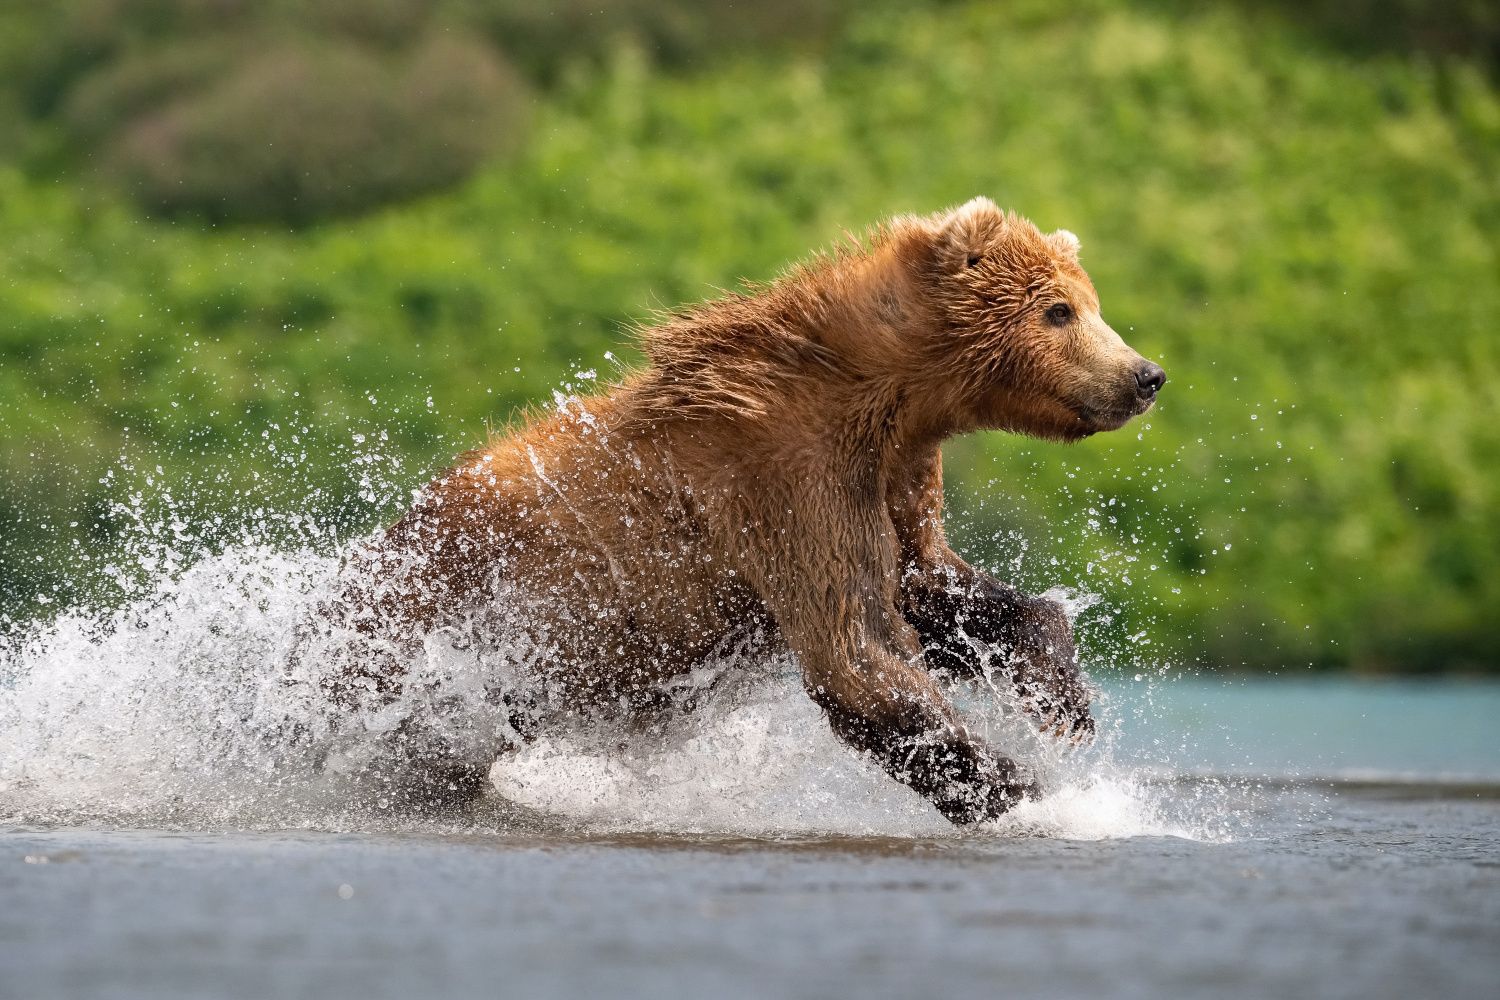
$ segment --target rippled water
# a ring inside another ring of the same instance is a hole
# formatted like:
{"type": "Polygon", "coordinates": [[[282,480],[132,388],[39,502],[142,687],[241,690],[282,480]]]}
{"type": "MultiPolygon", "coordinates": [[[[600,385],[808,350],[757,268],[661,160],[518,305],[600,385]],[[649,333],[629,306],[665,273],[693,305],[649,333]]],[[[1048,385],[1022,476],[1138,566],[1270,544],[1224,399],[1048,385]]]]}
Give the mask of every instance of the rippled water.
{"type": "MultiPolygon", "coordinates": [[[[916,796],[834,741],[786,659],[730,657],[695,678],[704,704],[656,734],[554,732],[493,765],[493,792],[477,804],[421,817],[403,812],[353,775],[391,730],[381,713],[341,713],[318,696],[317,658],[298,654],[299,630],[338,569],[334,558],[251,546],[199,561],[109,612],[70,612],[7,647],[0,661],[0,997],[674,995],[1360,996],[1491,995],[1500,976],[1500,684],[1101,677],[1099,741],[1078,753],[1041,739],[999,698],[959,691],[971,720],[1040,774],[1048,794],[995,824],[959,832],[916,796]]],[[[484,714],[487,660],[471,643],[439,637],[425,652],[422,695],[401,710],[423,712],[481,750],[499,721],[484,714]]]]}

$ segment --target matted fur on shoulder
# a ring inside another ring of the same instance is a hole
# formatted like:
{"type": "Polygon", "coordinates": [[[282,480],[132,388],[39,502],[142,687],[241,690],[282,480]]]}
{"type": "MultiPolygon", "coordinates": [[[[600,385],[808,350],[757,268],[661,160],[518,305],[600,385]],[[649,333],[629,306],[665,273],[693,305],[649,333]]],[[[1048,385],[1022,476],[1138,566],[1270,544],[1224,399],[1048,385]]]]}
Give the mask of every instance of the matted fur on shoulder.
{"type": "Polygon", "coordinates": [[[855,272],[893,238],[889,226],[876,226],[862,242],[851,235],[840,244],[790,268],[770,283],[746,283],[744,291],[731,291],[716,299],[663,311],[634,331],[650,363],[633,386],[638,407],[655,419],[690,419],[714,416],[765,417],[770,401],[793,380],[843,378],[839,354],[820,340],[819,333],[829,323],[839,297],[836,290],[849,282],[855,272]]]}

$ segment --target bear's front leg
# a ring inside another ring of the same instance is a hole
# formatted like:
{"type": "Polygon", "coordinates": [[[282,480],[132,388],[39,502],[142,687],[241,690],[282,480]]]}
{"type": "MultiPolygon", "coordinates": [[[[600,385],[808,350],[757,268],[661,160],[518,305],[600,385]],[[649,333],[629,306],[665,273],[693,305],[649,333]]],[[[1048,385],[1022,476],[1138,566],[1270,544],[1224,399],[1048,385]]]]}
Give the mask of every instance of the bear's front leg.
{"type": "Polygon", "coordinates": [[[862,601],[854,600],[809,616],[807,604],[781,621],[781,628],[800,658],[806,688],[815,702],[823,708],[836,735],[849,746],[871,754],[891,776],[928,798],[945,817],[959,825],[995,818],[1039,790],[1014,761],[975,738],[956,719],[950,705],[926,671],[916,665],[915,640],[893,607],[870,615],[851,613],[862,601]],[[904,656],[899,647],[903,628],[913,655],[904,656]]]}
{"type": "Polygon", "coordinates": [[[928,798],[943,815],[955,824],[966,824],[995,818],[1026,798],[1037,798],[1037,785],[1022,774],[1018,764],[972,737],[952,716],[951,710],[929,677],[888,653],[871,651],[853,663],[837,664],[803,652],[805,680],[810,695],[826,712],[833,730],[848,746],[870,753],[891,776],[928,798]]]}
{"type": "Polygon", "coordinates": [[[884,507],[839,503],[870,494],[841,485],[813,493],[819,504],[791,498],[810,491],[800,486],[770,508],[790,512],[800,509],[806,520],[772,521],[766,539],[772,558],[745,564],[752,572],[751,580],[783,639],[798,658],[808,694],[824,710],[835,734],[845,743],[874,757],[888,774],[925,796],[950,822],[965,824],[994,818],[1039,793],[1036,783],[1013,761],[967,730],[925,666],[918,635],[899,612],[901,565],[896,532],[884,507]],[[796,571],[780,575],[767,571],[794,564],[796,571]]]}
{"type": "Polygon", "coordinates": [[[943,495],[941,454],[936,449],[910,454],[903,472],[893,478],[885,500],[903,554],[899,601],[903,618],[917,632],[928,667],[965,679],[999,673],[1014,684],[1026,709],[1048,730],[1082,739],[1095,731],[1087,688],[1082,679],[1070,624],[1061,605],[1044,598],[1031,597],[971,567],[945,544],[942,522],[943,495]]]}
{"type": "Polygon", "coordinates": [[[903,616],[917,632],[929,667],[964,679],[998,672],[1012,682],[1026,710],[1042,721],[1045,730],[1060,735],[1070,734],[1076,739],[1091,737],[1095,730],[1088,689],[1083,682],[1070,624],[1062,607],[1051,599],[1027,596],[1015,588],[967,567],[963,575],[939,573],[910,574],[902,588],[903,616]]]}

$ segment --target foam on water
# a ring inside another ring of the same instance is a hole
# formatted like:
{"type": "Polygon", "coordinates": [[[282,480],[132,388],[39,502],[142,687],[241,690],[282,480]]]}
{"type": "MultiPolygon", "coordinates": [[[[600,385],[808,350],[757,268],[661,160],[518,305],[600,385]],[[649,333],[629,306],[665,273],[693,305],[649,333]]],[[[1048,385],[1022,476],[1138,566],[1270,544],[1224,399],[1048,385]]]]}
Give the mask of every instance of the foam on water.
{"type": "MultiPolygon", "coordinates": [[[[730,653],[685,683],[700,688],[696,711],[674,714],[655,732],[553,729],[534,742],[499,754],[490,771],[490,806],[438,817],[403,815],[378,785],[349,778],[378,753],[400,717],[414,715],[467,741],[473,754],[516,742],[496,704],[496,685],[520,683],[506,671],[525,661],[523,651],[477,642],[430,640],[404,702],[354,711],[327,698],[318,680],[334,667],[325,647],[305,641],[318,604],[331,594],[341,560],[332,555],[251,544],[200,558],[183,570],[164,570],[138,594],[111,612],[71,609],[0,650],[0,821],[12,823],[94,823],[203,829],[228,826],[276,829],[502,828],[522,818],[582,831],[652,831],[701,834],[947,836],[957,833],[925,801],[839,742],[803,691],[791,656],[730,653]]],[[[1228,827],[1222,799],[1185,801],[1170,785],[1146,781],[1111,760],[1110,734],[1121,721],[1105,717],[1098,745],[1075,752],[1042,737],[994,690],[956,692],[970,724],[1037,771],[1048,794],[988,826],[994,834],[1092,839],[1143,835],[1220,838],[1228,827]]]]}

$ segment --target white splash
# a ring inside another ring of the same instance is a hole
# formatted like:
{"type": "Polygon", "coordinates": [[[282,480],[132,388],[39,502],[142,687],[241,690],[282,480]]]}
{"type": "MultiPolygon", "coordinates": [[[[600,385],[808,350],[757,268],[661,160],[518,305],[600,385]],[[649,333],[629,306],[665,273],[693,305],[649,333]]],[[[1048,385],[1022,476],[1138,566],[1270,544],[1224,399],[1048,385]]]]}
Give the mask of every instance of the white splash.
{"type": "MultiPolygon", "coordinates": [[[[181,572],[165,573],[121,608],[106,613],[71,610],[0,652],[0,822],[124,824],[199,829],[223,826],[376,830],[436,823],[483,831],[499,822],[482,810],[436,820],[402,815],[376,784],[349,779],[377,757],[394,724],[391,706],[356,714],[325,697],[319,682],[333,662],[302,642],[319,603],[331,594],[341,560],[334,556],[248,545],[201,559],[181,572]]],[[[914,837],[962,837],[928,803],[838,742],[803,688],[790,656],[741,656],[704,668],[715,681],[695,712],[674,715],[658,733],[554,730],[497,758],[490,770],[492,796],[573,830],[772,836],[827,834],[914,837]]],[[[1073,754],[1038,736],[1013,712],[980,700],[965,710],[985,714],[977,726],[1040,774],[1048,794],[977,832],[992,835],[1090,839],[1132,836],[1215,837],[1215,803],[1174,810],[1168,786],[1147,783],[1110,764],[1106,745],[1073,754]]],[[[493,644],[434,641],[422,653],[420,694],[396,707],[458,734],[475,754],[510,743],[494,695],[523,657],[493,644]]]]}
{"type": "Polygon", "coordinates": [[[804,691],[789,658],[745,666],[746,678],[718,693],[696,713],[677,719],[665,738],[596,749],[564,741],[540,740],[496,761],[490,777],[498,791],[508,799],[540,811],[567,816],[600,829],[755,835],[845,834],[901,836],[950,834],[953,828],[913,791],[892,781],[873,762],[841,746],[804,691]]]}
{"type": "MultiPolygon", "coordinates": [[[[936,837],[955,836],[955,830],[920,796],[890,779],[873,761],[840,745],[815,706],[803,693],[792,662],[786,661],[778,671],[754,671],[737,689],[680,722],[683,732],[659,741],[603,748],[544,738],[496,761],[489,774],[495,787],[508,800],[602,830],[785,836],[822,834],[936,837]]],[[[1167,788],[1114,767],[1105,753],[1071,753],[1056,741],[1020,736],[1018,718],[1012,715],[988,732],[1010,732],[1011,740],[996,743],[1016,749],[1026,765],[1041,776],[1047,794],[976,830],[992,835],[1091,840],[1144,836],[1224,839],[1217,802],[1186,810],[1174,801],[1167,788]]]]}
{"type": "Polygon", "coordinates": [[[276,784],[285,772],[298,770],[297,742],[313,715],[311,691],[286,672],[297,627],[338,570],[337,559],[243,548],[199,562],[177,577],[160,579],[151,592],[108,614],[70,611],[0,656],[0,769],[0,814],[39,820],[156,812],[187,804],[210,822],[232,812],[243,785],[276,784]]]}

